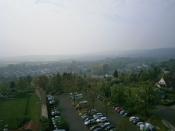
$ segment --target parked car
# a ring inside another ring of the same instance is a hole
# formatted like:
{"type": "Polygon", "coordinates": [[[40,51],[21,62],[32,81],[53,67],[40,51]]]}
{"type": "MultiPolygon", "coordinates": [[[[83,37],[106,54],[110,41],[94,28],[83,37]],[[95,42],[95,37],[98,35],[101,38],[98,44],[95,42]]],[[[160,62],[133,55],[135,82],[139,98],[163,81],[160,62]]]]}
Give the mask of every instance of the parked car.
{"type": "Polygon", "coordinates": [[[85,115],[81,115],[81,118],[84,120],[89,117],[88,115],[84,114],[85,115]]]}
{"type": "Polygon", "coordinates": [[[92,130],[90,131],[92,131],[97,128],[101,128],[100,127],[99,125],[94,125],[88,129],[92,130]]]}
{"type": "Polygon", "coordinates": [[[97,114],[97,110],[95,109],[90,109],[88,113],[91,115],[95,114],[96,112],[97,114]]]}
{"type": "Polygon", "coordinates": [[[96,128],[92,131],[103,131],[103,129],[99,127],[100,128],[96,128]]]}
{"type": "Polygon", "coordinates": [[[8,131],[8,128],[4,128],[3,131],[8,131]]]}
{"type": "Polygon", "coordinates": [[[117,112],[119,112],[123,109],[122,108],[118,106],[117,108],[116,106],[114,110],[117,112]]]}
{"type": "Polygon", "coordinates": [[[144,129],[145,125],[143,124],[141,124],[139,125],[140,131],[144,131],[144,129]]]}
{"type": "Polygon", "coordinates": [[[111,125],[107,126],[105,129],[104,127],[104,131],[108,131],[114,129],[115,129],[115,127],[111,125]]]}
{"type": "Polygon", "coordinates": [[[96,122],[96,120],[94,119],[88,119],[90,120],[85,120],[84,123],[84,125],[88,126],[92,124],[95,124],[96,122]]]}
{"type": "Polygon", "coordinates": [[[61,116],[57,116],[56,114],[55,119],[61,119],[61,116]]]}
{"type": "Polygon", "coordinates": [[[134,123],[132,124],[137,124],[137,123],[142,121],[138,118],[134,119],[132,122],[134,123]]]}
{"type": "Polygon", "coordinates": [[[131,116],[131,113],[127,112],[126,112],[123,114],[121,115],[125,117],[126,116],[129,116],[127,117],[131,116]]]}
{"type": "Polygon", "coordinates": [[[101,123],[101,125],[100,125],[102,129],[104,129],[108,126],[111,125],[110,122],[104,122],[106,123],[101,123]]]}
{"type": "Polygon", "coordinates": [[[48,102],[49,101],[54,100],[54,96],[50,95],[47,95],[48,102]]]}
{"type": "Polygon", "coordinates": [[[48,101],[50,105],[51,105],[55,104],[55,100],[52,100],[48,101]]]}
{"type": "Polygon", "coordinates": [[[108,120],[108,118],[106,117],[100,117],[96,119],[96,122],[104,122],[108,120]]]}
{"type": "Polygon", "coordinates": [[[94,119],[98,119],[99,117],[103,117],[103,114],[101,113],[95,113],[93,116],[94,119]]]}
{"type": "Polygon", "coordinates": [[[136,123],[141,122],[140,118],[135,116],[131,116],[129,119],[129,121],[130,121],[134,124],[138,124],[136,123]]]}
{"type": "Polygon", "coordinates": [[[140,118],[136,116],[132,116],[129,118],[129,122],[130,120],[131,122],[136,119],[138,119],[140,118]]]}
{"type": "Polygon", "coordinates": [[[122,116],[126,117],[124,116],[129,116],[129,113],[128,112],[124,112],[122,115],[122,116]]]}
{"type": "Polygon", "coordinates": [[[65,129],[61,129],[56,128],[56,129],[52,131],[67,131],[65,129]]]}
{"type": "Polygon", "coordinates": [[[88,116],[88,117],[84,119],[84,122],[89,120],[94,118],[90,116],[88,116]]]}
{"type": "Polygon", "coordinates": [[[151,123],[145,122],[144,129],[145,130],[152,131],[156,131],[156,129],[151,123]]]}
{"type": "Polygon", "coordinates": [[[60,117],[60,112],[57,110],[51,110],[51,115],[54,116],[59,115],[60,117]]]}
{"type": "Polygon", "coordinates": [[[118,113],[121,115],[122,115],[126,112],[123,110],[122,110],[118,113]]]}
{"type": "Polygon", "coordinates": [[[83,108],[87,108],[88,106],[88,101],[84,100],[82,101],[81,101],[77,104],[75,108],[76,108],[76,110],[82,109],[83,108]]]}
{"type": "Polygon", "coordinates": [[[144,125],[144,122],[139,122],[136,124],[139,128],[141,126],[139,125],[144,125]]]}

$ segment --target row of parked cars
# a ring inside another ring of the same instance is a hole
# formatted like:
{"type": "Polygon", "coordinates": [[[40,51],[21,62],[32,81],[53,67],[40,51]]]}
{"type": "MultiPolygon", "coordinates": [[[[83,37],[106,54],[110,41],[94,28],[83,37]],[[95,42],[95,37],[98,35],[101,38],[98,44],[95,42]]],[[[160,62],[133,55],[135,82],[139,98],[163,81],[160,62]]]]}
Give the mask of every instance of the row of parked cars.
{"type": "Polygon", "coordinates": [[[156,131],[156,129],[151,123],[145,122],[140,118],[136,116],[134,116],[130,113],[125,110],[121,107],[120,106],[116,106],[115,108],[114,106],[114,110],[122,116],[125,117],[129,117],[129,121],[138,126],[141,131],[156,131]]]}
{"type": "Polygon", "coordinates": [[[60,125],[62,122],[60,121],[62,121],[61,117],[61,113],[60,112],[57,108],[56,103],[54,96],[50,95],[47,95],[48,106],[49,116],[52,124],[53,130],[54,131],[67,131],[64,129],[59,129],[60,125]]]}
{"type": "Polygon", "coordinates": [[[0,131],[2,130],[3,131],[8,131],[8,124],[5,124],[7,123],[3,120],[0,120],[0,131]]]}
{"type": "Polygon", "coordinates": [[[89,128],[90,131],[116,131],[116,129],[110,122],[107,116],[106,117],[103,113],[99,112],[98,112],[94,109],[92,109],[94,110],[89,113],[82,114],[81,117],[85,126],[88,128],[89,128]]]}
{"type": "Polygon", "coordinates": [[[89,104],[87,100],[84,100],[83,94],[81,93],[73,92],[75,93],[70,93],[70,95],[71,99],[75,102],[76,100],[75,108],[81,113],[79,113],[82,119],[84,125],[91,131],[116,131],[116,129],[110,122],[107,116],[106,116],[102,113],[101,112],[97,112],[97,111],[98,110],[94,109],[89,110],[89,104]]]}

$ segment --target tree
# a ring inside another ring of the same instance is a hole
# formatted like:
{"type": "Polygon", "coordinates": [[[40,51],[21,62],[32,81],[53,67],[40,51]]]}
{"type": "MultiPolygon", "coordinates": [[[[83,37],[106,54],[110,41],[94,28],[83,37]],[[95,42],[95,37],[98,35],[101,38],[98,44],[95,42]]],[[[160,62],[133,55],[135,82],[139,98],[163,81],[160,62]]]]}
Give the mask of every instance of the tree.
{"type": "Polygon", "coordinates": [[[118,71],[116,69],[113,74],[113,77],[118,78],[118,71]]]}
{"type": "Polygon", "coordinates": [[[23,77],[19,78],[16,82],[18,84],[16,84],[18,89],[22,89],[23,90],[30,87],[31,83],[31,79],[30,81],[28,77],[23,77]]]}
{"type": "Polygon", "coordinates": [[[10,83],[10,87],[9,85],[10,89],[12,89],[16,88],[16,83],[13,81],[11,81],[10,83]]]}
{"type": "Polygon", "coordinates": [[[49,83],[49,87],[48,92],[57,93],[62,93],[63,92],[62,79],[61,75],[58,73],[57,74],[50,78],[49,83]]]}
{"type": "Polygon", "coordinates": [[[100,89],[103,97],[110,98],[111,96],[111,92],[110,83],[106,81],[104,83],[103,81],[101,88],[100,89]]]}
{"type": "Polygon", "coordinates": [[[41,75],[43,76],[38,77],[37,82],[37,86],[39,86],[41,88],[46,89],[47,87],[48,82],[49,80],[47,76],[45,75],[41,75]]]}
{"type": "Polygon", "coordinates": [[[120,84],[116,85],[113,85],[111,88],[112,102],[115,104],[123,105],[125,103],[126,99],[125,89],[124,85],[120,84]]]}
{"type": "Polygon", "coordinates": [[[10,88],[11,93],[10,91],[10,93],[12,96],[15,95],[16,89],[16,83],[13,81],[11,81],[9,86],[10,88]]]}
{"type": "Polygon", "coordinates": [[[88,92],[90,107],[90,109],[94,109],[97,96],[97,91],[95,86],[93,85],[89,85],[88,88],[88,92]]]}
{"type": "Polygon", "coordinates": [[[89,108],[91,109],[95,107],[95,103],[97,99],[97,94],[99,94],[99,90],[100,86],[99,85],[99,81],[97,79],[87,78],[85,83],[88,85],[84,86],[85,95],[87,95],[89,102],[89,108]]]}
{"type": "Polygon", "coordinates": [[[148,117],[150,115],[150,111],[153,109],[157,99],[156,100],[156,95],[154,90],[153,89],[154,85],[149,82],[145,82],[143,83],[142,83],[140,88],[141,88],[138,94],[139,98],[139,101],[140,105],[139,103],[140,109],[141,112],[142,110],[142,114],[146,117],[148,117]]]}
{"type": "Polygon", "coordinates": [[[106,114],[108,114],[108,108],[110,103],[109,102],[111,98],[111,90],[110,83],[108,81],[104,81],[106,82],[103,82],[101,87],[100,90],[103,97],[103,98],[105,109],[106,114]]]}

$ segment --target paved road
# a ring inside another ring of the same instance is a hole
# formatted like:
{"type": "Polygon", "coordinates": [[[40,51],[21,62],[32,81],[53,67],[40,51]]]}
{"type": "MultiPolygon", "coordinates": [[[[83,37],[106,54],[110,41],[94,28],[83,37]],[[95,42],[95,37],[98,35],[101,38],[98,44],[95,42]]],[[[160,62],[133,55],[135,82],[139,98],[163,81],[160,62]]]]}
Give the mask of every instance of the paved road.
{"type": "Polygon", "coordinates": [[[171,107],[166,106],[168,107],[164,106],[158,106],[154,113],[160,117],[160,118],[164,119],[169,122],[174,126],[175,126],[175,106],[169,106],[171,107]]]}
{"type": "Polygon", "coordinates": [[[67,120],[70,126],[70,131],[88,131],[88,130],[83,124],[82,120],[79,116],[77,112],[73,106],[72,106],[70,98],[66,95],[60,95],[62,96],[58,96],[60,102],[59,104],[62,110],[62,114],[66,120],[67,120]]]}

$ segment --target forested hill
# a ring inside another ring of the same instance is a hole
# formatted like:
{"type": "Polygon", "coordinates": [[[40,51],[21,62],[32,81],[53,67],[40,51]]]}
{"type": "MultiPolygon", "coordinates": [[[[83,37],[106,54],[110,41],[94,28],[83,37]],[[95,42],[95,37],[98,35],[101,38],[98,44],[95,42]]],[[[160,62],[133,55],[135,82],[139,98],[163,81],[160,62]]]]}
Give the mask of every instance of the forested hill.
{"type": "Polygon", "coordinates": [[[10,64],[14,64],[30,62],[30,63],[35,62],[45,63],[59,61],[63,61],[65,62],[73,60],[80,61],[95,61],[102,60],[106,58],[117,58],[121,57],[142,58],[154,58],[166,60],[168,57],[168,59],[175,58],[175,48],[159,48],[155,49],[150,49],[134,50],[120,51],[114,50],[116,51],[100,52],[91,54],[73,55],[36,55],[26,56],[10,57],[2,58],[0,55],[0,67],[10,64]]]}

